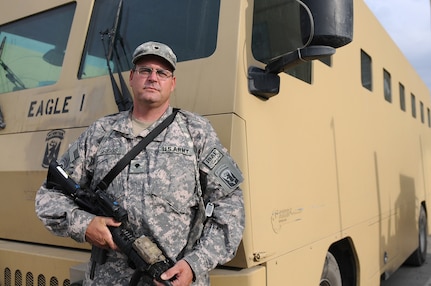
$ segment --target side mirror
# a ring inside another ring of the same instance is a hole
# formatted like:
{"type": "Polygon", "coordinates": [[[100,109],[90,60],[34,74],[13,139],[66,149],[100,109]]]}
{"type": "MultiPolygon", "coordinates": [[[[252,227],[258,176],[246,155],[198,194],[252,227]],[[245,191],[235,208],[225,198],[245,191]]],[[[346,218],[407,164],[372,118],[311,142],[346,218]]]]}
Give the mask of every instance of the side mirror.
{"type": "Polygon", "coordinates": [[[280,81],[280,77],[275,73],[269,73],[264,70],[253,66],[248,69],[248,84],[249,92],[254,95],[262,99],[266,100],[279,93],[280,81]]]}
{"type": "Polygon", "coordinates": [[[272,73],[280,73],[305,61],[310,61],[335,54],[335,49],[343,46],[351,42],[353,38],[353,0],[303,0],[298,2],[304,8],[300,10],[300,23],[302,39],[304,43],[304,47],[300,48],[285,55],[279,57],[272,61],[266,66],[265,71],[272,73]]]}
{"type": "Polygon", "coordinates": [[[299,49],[284,56],[278,58],[267,65],[265,70],[255,67],[250,67],[248,71],[248,86],[250,93],[258,97],[266,100],[278,94],[279,93],[280,79],[278,73],[282,72],[302,62],[318,59],[323,56],[329,56],[335,53],[335,49],[327,46],[311,46],[305,48],[299,49]]]}
{"type": "Polygon", "coordinates": [[[302,40],[305,42],[310,41],[306,44],[307,46],[322,45],[337,48],[341,47],[351,42],[353,38],[353,0],[301,0],[305,5],[300,14],[302,40]]]}
{"type": "Polygon", "coordinates": [[[248,71],[249,87],[250,93],[261,98],[267,99],[279,93],[279,78],[277,74],[285,71],[302,63],[333,55],[335,53],[335,49],[346,45],[352,41],[353,37],[353,0],[296,0],[302,8],[299,13],[300,29],[303,46],[285,54],[274,58],[267,64],[264,70],[254,67],[250,67],[248,71]]]}
{"type": "Polygon", "coordinates": [[[298,49],[292,52],[278,58],[268,63],[265,69],[268,73],[274,73],[279,74],[277,73],[283,72],[301,63],[317,59],[335,54],[335,48],[328,46],[309,46],[304,48],[298,49]]]}

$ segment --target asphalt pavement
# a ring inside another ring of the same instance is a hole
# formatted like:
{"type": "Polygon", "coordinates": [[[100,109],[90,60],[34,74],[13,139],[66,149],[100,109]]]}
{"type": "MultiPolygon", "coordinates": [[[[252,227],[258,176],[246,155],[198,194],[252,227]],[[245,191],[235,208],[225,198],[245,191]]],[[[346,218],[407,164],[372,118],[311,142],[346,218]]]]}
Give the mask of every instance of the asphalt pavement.
{"type": "Polygon", "coordinates": [[[426,262],[421,267],[403,266],[401,267],[386,280],[381,282],[380,286],[431,286],[431,237],[428,237],[428,244],[427,251],[428,253],[426,262]]]}

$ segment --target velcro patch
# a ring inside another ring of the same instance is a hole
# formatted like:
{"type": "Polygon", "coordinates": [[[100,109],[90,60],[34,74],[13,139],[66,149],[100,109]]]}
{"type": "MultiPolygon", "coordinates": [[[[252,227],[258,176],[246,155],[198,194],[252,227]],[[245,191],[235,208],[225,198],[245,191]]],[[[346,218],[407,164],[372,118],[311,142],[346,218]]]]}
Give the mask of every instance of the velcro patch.
{"type": "Polygon", "coordinates": [[[224,190],[226,194],[237,188],[243,180],[243,177],[240,170],[237,168],[229,156],[225,156],[223,152],[216,148],[214,148],[210,153],[204,160],[203,162],[210,170],[209,174],[213,174],[224,190]]]}
{"type": "Polygon", "coordinates": [[[223,185],[229,189],[234,189],[238,187],[239,185],[243,180],[242,176],[240,172],[236,167],[231,164],[224,164],[220,166],[215,170],[216,177],[217,176],[222,184],[223,185]]]}
{"type": "Polygon", "coordinates": [[[205,158],[203,162],[208,168],[213,169],[223,157],[223,154],[218,149],[214,148],[209,155],[205,158]]]}
{"type": "Polygon", "coordinates": [[[190,156],[192,153],[190,149],[190,148],[178,146],[162,146],[160,151],[166,153],[175,153],[179,154],[186,155],[190,156]]]}

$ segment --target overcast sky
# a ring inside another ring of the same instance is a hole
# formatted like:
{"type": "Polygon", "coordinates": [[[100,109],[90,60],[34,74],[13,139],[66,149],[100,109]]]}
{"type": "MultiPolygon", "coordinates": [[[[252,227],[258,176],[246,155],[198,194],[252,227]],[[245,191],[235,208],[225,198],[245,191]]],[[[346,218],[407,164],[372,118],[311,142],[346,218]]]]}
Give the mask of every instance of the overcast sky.
{"type": "Polygon", "coordinates": [[[373,12],[383,26],[405,55],[427,85],[429,90],[431,89],[431,15],[430,0],[363,0],[373,12]]]}

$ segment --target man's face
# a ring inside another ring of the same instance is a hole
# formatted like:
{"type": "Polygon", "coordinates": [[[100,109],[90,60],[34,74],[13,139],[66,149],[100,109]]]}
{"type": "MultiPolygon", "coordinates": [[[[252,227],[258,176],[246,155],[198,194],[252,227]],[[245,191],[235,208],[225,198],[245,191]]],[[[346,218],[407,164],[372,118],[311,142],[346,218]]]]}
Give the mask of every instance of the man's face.
{"type": "Polygon", "coordinates": [[[169,98],[175,87],[176,83],[176,79],[173,75],[169,64],[161,58],[156,56],[145,56],[136,62],[135,69],[131,71],[129,80],[134,96],[134,104],[142,105],[148,108],[156,108],[169,105],[169,98]],[[160,73],[164,73],[169,76],[165,78],[160,73]],[[137,70],[145,71],[140,74],[137,70]]]}

